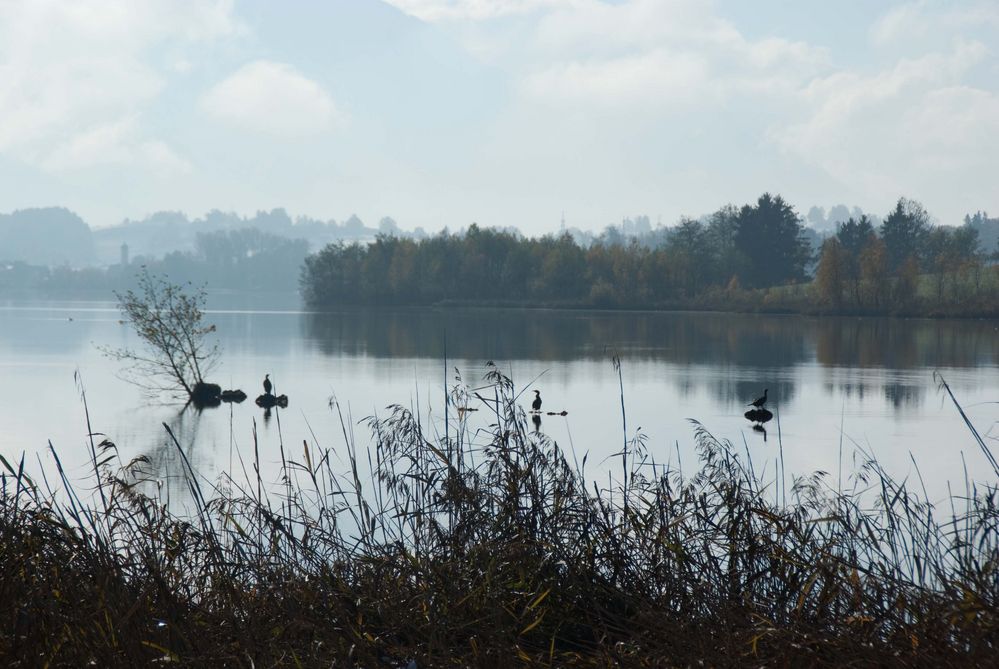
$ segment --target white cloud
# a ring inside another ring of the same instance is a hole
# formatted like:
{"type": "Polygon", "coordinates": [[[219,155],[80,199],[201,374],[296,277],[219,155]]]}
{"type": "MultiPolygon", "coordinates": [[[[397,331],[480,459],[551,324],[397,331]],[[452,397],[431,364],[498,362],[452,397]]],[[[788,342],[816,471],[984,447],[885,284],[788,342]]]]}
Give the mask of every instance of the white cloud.
{"type": "Polygon", "coordinates": [[[553,53],[571,51],[596,55],[618,53],[622,50],[631,51],[689,43],[704,43],[723,44],[741,39],[738,32],[728,23],[718,18],[710,4],[691,0],[628,0],[622,3],[612,4],[596,0],[582,0],[562,5],[540,18],[537,34],[537,44],[553,53]]]}
{"type": "Polygon", "coordinates": [[[201,100],[202,108],[216,118],[253,132],[291,137],[307,136],[328,130],[337,122],[339,115],[331,96],[316,82],[306,77],[290,65],[263,60],[258,60],[245,65],[209,90],[201,100]]]}
{"type": "Polygon", "coordinates": [[[769,136],[785,154],[821,169],[858,192],[875,195],[927,192],[941,188],[933,181],[944,176],[977,180],[985,167],[993,174],[998,169],[999,97],[996,93],[961,84],[968,72],[988,57],[988,51],[981,43],[958,43],[950,53],[931,53],[915,59],[902,59],[892,66],[867,76],[845,70],[809,83],[798,96],[800,119],[784,125],[775,125],[769,129],[769,136]]]}
{"type": "Polygon", "coordinates": [[[907,109],[900,120],[900,134],[910,140],[913,154],[920,168],[936,171],[985,171],[994,176],[999,165],[999,95],[967,86],[952,86],[929,91],[923,96],[920,104],[907,109]]]}
{"type": "Polygon", "coordinates": [[[883,15],[870,29],[870,34],[873,41],[878,44],[887,44],[906,35],[910,38],[923,36],[930,27],[930,23],[923,9],[924,3],[907,3],[893,8],[883,15]]]}
{"type": "Polygon", "coordinates": [[[166,142],[156,139],[147,139],[136,146],[136,155],[139,162],[148,166],[154,171],[160,174],[167,175],[178,173],[187,173],[193,170],[191,165],[176,153],[166,142]]]}
{"type": "MultiPolygon", "coordinates": [[[[508,70],[517,91],[503,131],[507,137],[491,144],[489,158],[504,157],[514,165],[526,154],[544,171],[562,155],[583,151],[593,166],[623,165],[621,182],[640,182],[651,170],[668,171],[670,164],[683,173],[706,164],[691,147],[719,148],[717,173],[725,172],[725,162],[758,165],[759,169],[720,180],[735,189],[779,179],[779,187],[828,196],[831,191],[871,207],[902,194],[922,197],[940,216],[952,221],[960,208],[989,205],[984,175],[999,172],[999,93],[987,71],[995,69],[993,28],[999,25],[999,5],[992,1],[955,5],[928,1],[899,5],[866,27],[879,48],[868,54],[844,54],[834,35],[825,46],[805,41],[791,27],[786,34],[749,35],[727,17],[721,4],[691,0],[574,0],[550,5],[536,4],[537,16],[511,23],[481,21],[447,26],[461,34],[500,36],[507,45],[506,53],[493,46],[486,52],[491,65],[508,70]]],[[[574,171],[576,181],[584,180],[585,167],[574,171]]],[[[728,193],[714,193],[715,198],[733,197],[728,193]]],[[[607,178],[604,168],[596,182],[607,178]]]]}
{"type": "Polygon", "coordinates": [[[708,64],[701,58],[691,53],[671,53],[665,50],[654,50],[640,55],[585,62],[559,63],[528,75],[524,82],[525,92],[536,98],[572,105],[582,102],[611,107],[628,106],[650,100],[658,100],[673,104],[688,102],[698,91],[708,76],[708,64]]]}
{"type": "Polygon", "coordinates": [[[921,0],[898,5],[885,13],[870,27],[870,37],[874,43],[883,46],[897,43],[912,42],[931,35],[950,37],[953,32],[968,29],[984,28],[993,30],[999,27],[999,5],[993,0],[958,4],[921,0]]]}
{"type": "Polygon", "coordinates": [[[385,0],[390,4],[411,15],[429,22],[470,20],[477,21],[518,14],[525,14],[560,5],[571,4],[572,0],[385,0]]]}
{"type": "Polygon", "coordinates": [[[159,140],[145,136],[136,119],[158,99],[167,84],[163,73],[154,65],[156,49],[172,44],[187,45],[236,34],[242,29],[232,16],[232,0],[176,3],[168,0],[82,0],[71,2],[27,0],[0,3],[0,106],[3,122],[0,126],[0,151],[45,169],[67,169],[76,164],[92,163],[92,145],[107,145],[113,156],[149,154],[148,165],[169,162],[159,140]]]}
{"type": "Polygon", "coordinates": [[[710,4],[688,0],[632,0],[614,5],[594,0],[581,0],[545,14],[539,21],[534,41],[527,47],[534,50],[521,88],[532,96],[551,102],[566,101],[575,104],[587,99],[602,107],[618,105],[631,110],[636,99],[663,109],[698,100],[718,102],[735,93],[755,93],[793,89],[828,66],[827,50],[803,42],[774,38],[748,40],[732,24],[718,16],[710,4]]]}
{"type": "Polygon", "coordinates": [[[64,171],[85,169],[102,165],[115,165],[144,168],[157,174],[164,175],[188,172],[192,167],[174,152],[165,141],[141,137],[138,121],[134,117],[93,127],[77,134],[59,145],[40,162],[42,166],[51,171],[64,171]]]}

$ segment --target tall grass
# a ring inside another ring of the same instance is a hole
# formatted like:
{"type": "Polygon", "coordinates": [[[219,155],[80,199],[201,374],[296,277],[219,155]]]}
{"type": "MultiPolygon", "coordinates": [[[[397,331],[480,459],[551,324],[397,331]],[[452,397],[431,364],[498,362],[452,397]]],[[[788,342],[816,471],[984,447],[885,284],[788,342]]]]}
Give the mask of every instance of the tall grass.
{"type": "Polygon", "coordinates": [[[512,381],[492,366],[477,390],[457,382],[448,396],[451,429],[440,435],[410,409],[392,405],[385,417],[367,419],[371,446],[361,447],[335,401],[345,445],[341,453],[304,440],[299,453],[285,444],[279,486],[262,483],[257,445],[249,476],[207,484],[184,464],[195,509],[182,518],[143,491],[145,459],[122,462],[108,439],[93,447],[94,489],[81,491],[68,480],[53,449],[58,480],[32,476],[21,462],[0,461],[0,656],[6,666],[139,666],[167,661],[192,666],[655,666],[746,665],[963,666],[995,663],[999,631],[999,508],[996,487],[972,488],[942,512],[870,461],[848,491],[831,489],[822,474],[796,480],[784,503],[732,446],[694,424],[700,466],[691,476],[654,462],[640,436],[624,441],[622,480],[599,487],[573,455],[528,425],[512,381]]]}

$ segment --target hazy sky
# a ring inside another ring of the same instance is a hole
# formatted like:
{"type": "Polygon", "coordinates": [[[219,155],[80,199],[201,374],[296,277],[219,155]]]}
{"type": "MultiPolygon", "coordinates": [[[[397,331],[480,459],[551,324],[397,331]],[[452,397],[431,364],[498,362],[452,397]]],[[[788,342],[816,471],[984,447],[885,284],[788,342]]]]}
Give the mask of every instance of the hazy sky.
{"type": "Polygon", "coordinates": [[[529,234],[554,230],[564,209],[568,224],[593,229],[638,213],[672,224],[681,215],[704,214],[728,202],[745,203],[766,190],[781,193],[804,214],[810,206],[843,203],[884,214],[900,194],[918,199],[943,223],[957,223],[967,211],[999,208],[999,3],[734,0],[330,0],[326,2],[127,0],[0,0],[0,211],[55,204],[73,208],[93,225],[107,225],[167,208],[199,215],[212,208],[244,212],[281,206],[293,213],[342,220],[354,211],[370,224],[389,214],[403,226],[516,225],[529,234]]]}

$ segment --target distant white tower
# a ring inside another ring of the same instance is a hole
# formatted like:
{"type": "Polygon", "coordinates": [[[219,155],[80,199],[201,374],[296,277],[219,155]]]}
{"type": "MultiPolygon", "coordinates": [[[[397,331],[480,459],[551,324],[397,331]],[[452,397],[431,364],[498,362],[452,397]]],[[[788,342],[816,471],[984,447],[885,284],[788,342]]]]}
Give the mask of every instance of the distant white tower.
{"type": "Polygon", "coordinates": [[[120,262],[122,266],[127,266],[129,263],[129,247],[127,243],[123,242],[120,248],[120,262]]]}
{"type": "Polygon", "coordinates": [[[564,210],[562,210],[561,218],[560,233],[561,234],[565,234],[566,230],[565,217],[564,210]]]}

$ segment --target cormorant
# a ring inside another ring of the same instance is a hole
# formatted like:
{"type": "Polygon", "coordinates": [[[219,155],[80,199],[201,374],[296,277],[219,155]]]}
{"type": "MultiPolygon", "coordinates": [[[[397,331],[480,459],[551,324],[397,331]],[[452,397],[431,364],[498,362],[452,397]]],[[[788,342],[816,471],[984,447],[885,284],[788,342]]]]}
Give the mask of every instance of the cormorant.
{"type": "Polygon", "coordinates": [[[265,374],[265,378],[263,381],[263,387],[266,395],[270,395],[272,388],[272,384],[269,378],[269,374],[265,374]]]}
{"type": "Polygon", "coordinates": [[[534,390],[535,395],[536,395],[532,403],[532,407],[533,411],[537,412],[541,410],[542,405],[542,401],[540,395],[540,391],[534,390]]]}
{"type": "Polygon", "coordinates": [[[768,389],[765,388],[764,395],[751,402],[749,405],[758,408],[758,409],[763,408],[767,401],[768,389]]]}

